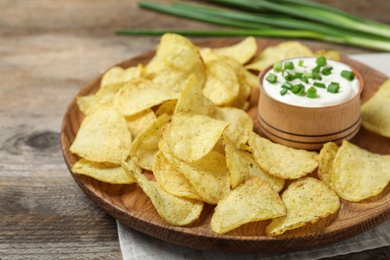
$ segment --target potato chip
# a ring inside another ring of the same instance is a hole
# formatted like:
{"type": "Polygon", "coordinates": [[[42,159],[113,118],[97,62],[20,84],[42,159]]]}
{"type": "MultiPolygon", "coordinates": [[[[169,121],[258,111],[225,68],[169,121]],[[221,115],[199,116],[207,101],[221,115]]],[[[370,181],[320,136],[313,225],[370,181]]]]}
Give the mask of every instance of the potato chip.
{"type": "Polygon", "coordinates": [[[164,140],[160,140],[159,145],[160,149],[163,153],[167,160],[171,162],[189,181],[196,192],[202,199],[205,202],[211,204],[217,204],[219,200],[227,194],[230,191],[228,170],[226,164],[226,160],[225,156],[213,150],[197,161],[191,162],[185,162],[178,159],[174,156],[164,140]]]}
{"type": "Polygon", "coordinates": [[[246,151],[240,150],[227,138],[224,138],[225,147],[225,151],[227,166],[229,170],[229,182],[232,189],[233,189],[243,182],[247,177],[254,176],[258,177],[263,180],[268,182],[272,189],[277,192],[281,191],[285,183],[284,179],[271,175],[262,170],[259,166],[255,161],[252,154],[246,151]]]}
{"type": "Polygon", "coordinates": [[[231,103],[238,97],[240,88],[240,83],[236,73],[232,67],[226,62],[220,59],[216,60],[213,60],[207,63],[206,64],[206,69],[207,79],[204,85],[203,90],[204,95],[209,99],[213,101],[216,105],[220,106],[227,105],[231,103]]]}
{"type": "Polygon", "coordinates": [[[305,177],[297,180],[294,180],[282,194],[282,200],[287,209],[287,213],[285,216],[274,218],[266,228],[266,234],[272,236],[280,235],[289,230],[298,228],[310,223],[314,223],[321,219],[323,219],[336,212],[340,207],[340,202],[339,198],[333,190],[328,185],[317,179],[309,177],[305,177]]]}
{"type": "Polygon", "coordinates": [[[103,75],[101,80],[100,87],[103,88],[107,86],[108,85],[114,84],[120,82],[121,82],[121,78],[124,72],[124,70],[123,68],[118,66],[114,66],[106,71],[103,75]]]}
{"type": "Polygon", "coordinates": [[[270,46],[266,48],[255,58],[253,62],[245,66],[247,70],[261,71],[278,61],[290,58],[300,57],[313,56],[313,52],[305,45],[297,41],[286,41],[274,46],[270,46]]]}
{"type": "Polygon", "coordinates": [[[390,155],[381,155],[369,152],[347,141],[344,140],[337,153],[333,163],[332,182],[332,186],[339,196],[344,199],[349,201],[356,202],[363,200],[372,196],[378,195],[388,184],[390,180],[390,155]]]}
{"type": "Polygon", "coordinates": [[[367,102],[363,104],[361,108],[362,114],[362,125],[367,129],[373,132],[386,137],[390,137],[390,78],[381,85],[379,89],[367,102]]]}
{"type": "Polygon", "coordinates": [[[224,135],[228,137],[236,146],[238,148],[243,144],[247,142],[248,138],[248,133],[253,130],[253,121],[251,117],[244,111],[240,109],[232,107],[224,107],[220,108],[218,107],[216,111],[215,118],[224,121],[230,125],[224,130],[224,135]]]}
{"type": "Polygon", "coordinates": [[[153,181],[148,180],[142,173],[140,169],[133,163],[130,161],[128,162],[122,162],[122,166],[127,174],[135,177],[136,181],[143,191],[150,199],[160,217],[172,225],[178,226],[182,226],[190,224],[197,220],[202,212],[204,203],[200,201],[193,200],[177,197],[169,193],[162,189],[158,183],[153,181]]]}
{"type": "Polygon", "coordinates": [[[101,88],[94,94],[92,94],[84,96],[77,96],[76,101],[80,110],[84,115],[88,115],[90,111],[100,106],[109,106],[113,105],[113,99],[114,95],[125,85],[122,83],[117,83],[113,84],[107,85],[103,88],[101,88]]]}
{"type": "Polygon", "coordinates": [[[159,117],[163,114],[173,115],[176,107],[177,103],[178,100],[174,99],[175,100],[169,100],[164,102],[160,105],[159,106],[155,113],[157,117],[159,117]]]}
{"type": "Polygon", "coordinates": [[[291,148],[280,144],[274,143],[267,139],[261,137],[254,132],[250,132],[249,137],[249,145],[253,153],[255,160],[260,166],[264,170],[273,175],[286,179],[295,179],[300,178],[314,171],[318,165],[318,153],[309,151],[291,148]]]}
{"type": "Polygon", "coordinates": [[[249,36],[251,37],[247,37],[243,40],[236,44],[225,47],[222,47],[213,49],[213,51],[217,54],[221,56],[226,56],[232,58],[233,58],[239,62],[240,64],[244,64],[248,62],[249,60],[253,58],[257,51],[257,43],[255,37],[249,36]]]}
{"type": "Polygon", "coordinates": [[[81,124],[73,143],[70,147],[71,152],[90,161],[99,162],[105,162],[119,164],[121,160],[126,160],[129,155],[129,149],[132,138],[127,125],[125,118],[113,107],[106,106],[95,109],[88,115],[84,119],[81,124]]]}
{"type": "Polygon", "coordinates": [[[169,91],[180,93],[187,82],[188,77],[192,74],[196,76],[199,85],[203,86],[206,78],[205,66],[199,52],[198,47],[193,44],[186,38],[177,34],[167,33],[162,36],[155,55],[145,68],[145,77],[151,80],[156,84],[169,91]]]}
{"type": "Polygon", "coordinates": [[[138,113],[146,109],[150,108],[163,102],[168,100],[177,99],[178,97],[177,93],[169,92],[156,84],[149,80],[141,78],[135,78],[125,83],[123,88],[119,89],[114,98],[114,105],[122,114],[126,116],[130,116],[138,113]]]}
{"type": "Polygon", "coordinates": [[[188,198],[189,199],[202,200],[202,198],[198,195],[193,187],[186,177],[172,164],[167,160],[161,151],[156,154],[153,166],[153,173],[157,181],[164,190],[171,194],[175,196],[188,198]]]}
{"type": "Polygon", "coordinates": [[[133,138],[135,138],[141,133],[145,131],[157,118],[154,112],[150,109],[146,109],[134,115],[125,117],[129,130],[133,138]]]}
{"type": "Polygon", "coordinates": [[[164,114],[158,118],[143,132],[136,137],[129,148],[131,157],[136,164],[144,169],[152,170],[153,166],[154,159],[159,150],[158,145],[158,141],[161,139],[163,131],[166,125],[170,121],[171,115],[164,114]]]}
{"type": "Polygon", "coordinates": [[[328,59],[331,59],[336,61],[340,61],[341,57],[340,58],[340,53],[336,50],[328,50],[322,49],[317,51],[313,54],[316,56],[322,56],[328,59]]]}
{"type": "Polygon", "coordinates": [[[329,142],[324,144],[319,154],[318,171],[317,170],[318,176],[319,178],[327,184],[331,186],[331,179],[333,164],[333,162],[339,148],[337,144],[333,142],[329,142]]]}
{"type": "Polygon", "coordinates": [[[130,176],[126,174],[120,165],[115,165],[106,163],[102,163],[92,162],[82,158],[76,162],[72,167],[72,172],[77,174],[84,175],[91,177],[95,179],[106,183],[117,184],[130,184],[135,183],[135,179],[130,176]]]}
{"type": "Polygon", "coordinates": [[[185,161],[190,162],[198,160],[210,152],[220,138],[224,130],[228,125],[227,123],[204,115],[199,115],[187,113],[178,113],[172,116],[170,125],[164,133],[164,138],[168,146],[176,158],[185,161]]]}
{"type": "Polygon", "coordinates": [[[268,183],[257,177],[250,177],[242,184],[233,190],[225,197],[218,202],[210,222],[212,231],[221,234],[225,233],[247,223],[269,219],[282,216],[287,213],[284,205],[280,198],[278,193],[273,190],[268,184],[268,183]]]}
{"type": "Polygon", "coordinates": [[[215,114],[216,107],[214,103],[209,99],[205,97],[203,93],[203,89],[201,85],[197,83],[197,78],[192,74],[188,79],[188,81],[183,90],[179,98],[175,109],[175,113],[183,112],[187,112],[197,114],[212,116],[215,114]]]}

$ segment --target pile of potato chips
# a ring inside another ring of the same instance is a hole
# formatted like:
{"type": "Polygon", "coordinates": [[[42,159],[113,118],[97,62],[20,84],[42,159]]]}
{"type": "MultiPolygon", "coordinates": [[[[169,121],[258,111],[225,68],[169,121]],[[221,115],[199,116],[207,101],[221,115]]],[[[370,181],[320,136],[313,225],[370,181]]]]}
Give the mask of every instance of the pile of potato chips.
{"type": "MultiPolygon", "coordinates": [[[[256,58],[257,46],[255,38],[249,37],[234,45],[221,48],[200,48],[185,38],[175,34],[165,34],[161,39],[155,55],[148,64],[127,68],[113,67],[103,75],[100,88],[94,94],[77,97],[77,104],[85,117],[69,150],[81,158],[71,168],[74,173],[86,175],[101,181],[116,184],[137,184],[150,199],[158,214],[171,225],[182,226],[195,222],[200,217],[205,203],[216,206],[210,224],[212,231],[223,234],[250,222],[272,220],[266,229],[266,235],[275,236],[336,213],[340,207],[340,197],[346,200],[358,201],[377,194],[386,187],[390,177],[389,156],[375,155],[346,142],[340,147],[332,143],[327,144],[320,153],[295,149],[274,143],[254,133],[252,118],[244,111],[248,108],[251,89],[257,87],[257,77],[248,71],[259,71],[277,60],[297,56],[313,56],[312,50],[297,42],[287,42],[265,49],[256,58]],[[363,174],[365,166],[376,169],[369,175],[363,174]],[[362,181],[371,183],[369,187],[362,190],[359,185],[362,181]],[[147,171],[154,174],[149,179],[143,174],[147,171]],[[317,169],[319,178],[314,176],[317,169]]],[[[337,59],[338,52],[323,51],[319,54],[337,59]]]]}

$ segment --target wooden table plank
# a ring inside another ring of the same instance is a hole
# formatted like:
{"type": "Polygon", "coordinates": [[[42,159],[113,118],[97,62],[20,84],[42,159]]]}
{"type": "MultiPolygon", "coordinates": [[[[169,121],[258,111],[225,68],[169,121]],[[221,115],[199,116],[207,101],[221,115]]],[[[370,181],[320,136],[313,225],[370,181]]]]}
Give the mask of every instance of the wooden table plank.
{"type": "MultiPolygon", "coordinates": [[[[71,99],[86,83],[114,64],[154,48],[159,41],[158,37],[131,37],[117,36],[113,33],[116,28],[146,29],[151,28],[181,28],[204,29],[218,27],[138,9],[136,0],[74,0],[62,1],[40,0],[0,0],[0,259],[51,259],[61,257],[71,259],[81,258],[86,259],[117,259],[121,257],[115,221],[86,197],[74,182],[66,167],[60,150],[59,135],[63,114],[71,99]]],[[[375,19],[390,24],[390,2],[379,0],[321,1],[365,17],[375,19]]],[[[373,52],[370,50],[310,41],[303,41],[325,48],[336,48],[347,54],[354,53],[373,52]]],[[[351,255],[351,259],[358,259],[370,256],[390,257],[390,248],[384,248],[351,255]]]]}

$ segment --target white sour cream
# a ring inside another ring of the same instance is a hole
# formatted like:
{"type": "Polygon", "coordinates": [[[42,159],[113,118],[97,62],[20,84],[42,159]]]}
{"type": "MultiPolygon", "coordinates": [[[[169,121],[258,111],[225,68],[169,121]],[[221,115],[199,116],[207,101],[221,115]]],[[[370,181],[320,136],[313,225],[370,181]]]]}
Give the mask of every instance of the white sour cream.
{"type": "MultiPolygon", "coordinates": [[[[306,96],[297,95],[289,91],[284,95],[280,95],[281,87],[286,81],[281,72],[276,72],[271,68],[263,78],[262,83],[263,90],[267,92],[270,96],[279,101],[296,106],[307,107],[322,107],[335,105],[343,103],[351,99],[359,93],[360,85],[358,78],[356,76],[351,82],[340,75],[343,70],[353,71],[348,65],[342,63],[327,59],[327,63],[324,67],[332,66],[333,68],[330,75],[324,75],[320,74],[322,78],[321,80],[314,80],[310,77],[307,84],[299,79],[294,79],[288,82],[294,85],[301,84],[305,86],[306,92],[311,86],[312,88],[314,82],[321,82],[327,86],[332,82],[338,82],[340,87],[338,93],[328,93],[326,88],[322,88],[316,87],[317,93],[317,98],[310,98],[306,96]],[[277,81],[274,83],[267,82],[266,78],[271,72],[277,76],[277,81]]],[[[283,61],[292,61],[294,64],[294,69],[288,71],[293,74],[297,72],[302,73],[309,73],[317,66],[316,61],[317,57],[310,57],[308,58],[303,58],[291,59],[283,61]],[[299,61],[303,60],[303,65],[299,67],[299,61]]]]}

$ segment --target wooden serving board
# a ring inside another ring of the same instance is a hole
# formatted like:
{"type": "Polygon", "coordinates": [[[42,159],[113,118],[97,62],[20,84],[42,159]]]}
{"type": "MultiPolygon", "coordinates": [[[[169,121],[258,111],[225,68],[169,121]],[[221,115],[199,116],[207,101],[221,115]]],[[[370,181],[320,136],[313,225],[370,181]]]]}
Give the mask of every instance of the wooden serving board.
{"type": "MultiPolygon", "coordinates": [[[[264,221],[249,223],[224,235],[214,234],[208,226],[215,206],[206,205],[199,220],[189,226],[183,227],[170,226],[159,217],[151,202],[137,185],[115,185],[101,182],[86,176],[78,175],[71,172],[72,165],[78,160],[77,156],[70,153],[69,148],[75,137],[83,117],[74,99],[70,104],[64,116],[61,134],[61,142],[64,159],[75,181],[84,192],[100,207],[112,216],[127,225],[143,233],[159,239],[181,245],[198,249],[245,253],[266,252],[286,252],[312,248],[332,243],[355,236],[376,226],[390,218],[390,184],[381,194],[358,203],[352,203],[342,200],[342,204],[338,213],[324,220],[295,230],[289,231],[277,237],[264,236],[265,226],[270,222],[264,221]]],[[[362,104],[369,99],[387,78],[385,75],[358,62],[342,56],[342,61],[354,67],[360,71],[365,81],[365,88],[362,94],[362,104]]],[[[358,134],[350,141],[361,147],[370,151],[382,154],[390,154],[390,139],[382,137],[361,128],[358,134]]],[[[156,52],[152,51],[125,61],[117,65],[124,67],[146,64],[156,52]]],[[[211,41],[199,43],[198,46],[219,47],[236,44],[240,39],[219,39],[211,41]]],[[[101,76],[90,82],[80,91],[79,95],[86,95],[96,92],[99,87],[101,76]]],[[[258,39],[259,51],[268,46],[278,44],[279,40],[258,39]]],[[[255,112],[257,99],[255,95],[249,112],[253,117],[255,112]]]]}

